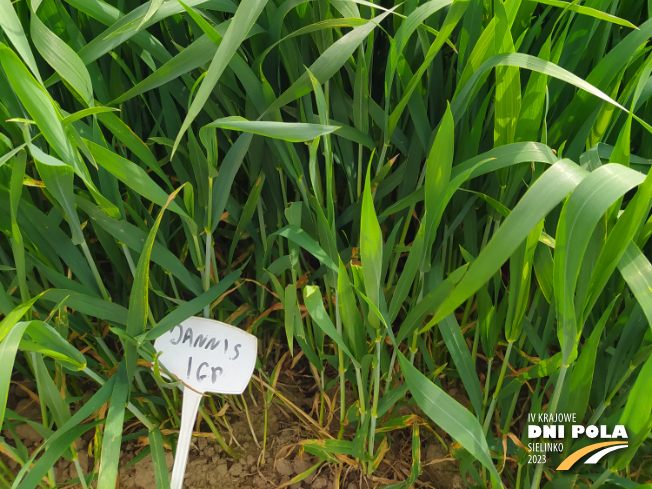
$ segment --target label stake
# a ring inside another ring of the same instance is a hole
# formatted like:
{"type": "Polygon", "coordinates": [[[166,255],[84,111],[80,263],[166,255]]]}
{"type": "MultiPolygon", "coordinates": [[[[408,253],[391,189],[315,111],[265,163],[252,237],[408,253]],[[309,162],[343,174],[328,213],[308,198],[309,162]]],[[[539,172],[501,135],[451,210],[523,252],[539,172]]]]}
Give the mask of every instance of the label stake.
{"type": "Polygon", "coordinates": [[[257,353],[257,338],[238,328],[219,321],[192,316],[155,340],[154,347],[160,354],[159,361],[170,372],[185,384],[182,397],[181,423],[171,480],[171,489],[182,489],[194,425],[203,393],[242,394],[250,380],[255,366],[257,353]]]}

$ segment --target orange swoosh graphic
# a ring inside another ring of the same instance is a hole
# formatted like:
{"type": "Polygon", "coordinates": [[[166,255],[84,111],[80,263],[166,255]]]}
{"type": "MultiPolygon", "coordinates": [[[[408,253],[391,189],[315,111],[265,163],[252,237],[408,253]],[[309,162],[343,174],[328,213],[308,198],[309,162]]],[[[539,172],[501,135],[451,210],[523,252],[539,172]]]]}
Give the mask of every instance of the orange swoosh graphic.
{"type": "Polygon", "coordinates": [[[558,466],[556,470],[567,470],[571,468],[578,460],[587,454],[596,450],[600,448],[614,445],[623,444],[627,443],[623,441],[615,441],[613,442],[603,442],[590,445],[579,450],[573,453],[568,457],[558,466]]]}

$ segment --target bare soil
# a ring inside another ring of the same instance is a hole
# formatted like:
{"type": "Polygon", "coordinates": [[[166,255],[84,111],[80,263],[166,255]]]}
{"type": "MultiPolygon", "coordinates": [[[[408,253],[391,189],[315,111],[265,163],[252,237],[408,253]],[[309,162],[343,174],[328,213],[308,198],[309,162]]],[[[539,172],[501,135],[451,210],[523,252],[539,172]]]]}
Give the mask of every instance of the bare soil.
{"type": "MultiPolygon", "coordinates": [[[[186,489],[258,489],[278,487],[326,489],[367,489],[405,480],[409,475],[411,467],[411,429],[406,429],[389,432],[390,448],[374,475],[366,477],[357,466],[345,462],[341,464],[323,463],[312,473],[298,482],[288,484],[295,478],[317,464],[320,460],[301,449],[300,441],[317,438],[319,429],[335,437],[340,429],[337,417],[327,411],[321,429],[318,424],[307,422],[304,415],[318,420],[319,395],[312,381],[313,392],[306,388],[310,376],[295,372],[282,374],[277,387],[291,406],[276,402],[268,409],[267,446],[263,456],[262,446],[264,437],[264,413],[261,392],[245,393],[249,415],[243,410],[236,412],[229,408],[225,414],[232,430],[219,429],[227,444],[238,454],[239,458],[232,457],[220,446],[208,427],[200,422],[191,446],[184,485],[186,489]]],[[[461,489],[467,486],[459,475],[458,462],[451,460],[446,448],[426,429],[421,429],[423,471],[414,487],[445,489],[461,489]]],[[[144,436],[124,443],[121,450],[118,489],[149,489],[156,488],[152,459],[150,454],[132,463],[146,447],[149,440],[144,436]]],[[[29,390],[12,383],[8,406],[22,416],[35,421],[40,420],[41,413],[37,397],[29,390]]],[[[56,481],[64,487],[77,488],[81,485],[64,483],[78,477],[74,464],[62,458],[55,467],[56,481]]],[[[95,461],[88,454],[89,443],[92,449],[94,429],[77,442],[80,464],[85,473],[92,471],[95,461]]],[[[27,424],[16,426],[15,432],[30,452],[43,441],[41,436],[27,424]]],[[[3,462],[17,474],[20,465],[1,454],[3,462]]],[[[337,405],[338,393],[334,390],[327,393],[331,405],[337,405]]],[[[171,451],[166,451],[167,468],[172,468],[173,456],[171,451]]],[[[3,434],[10,444],[14,435],[8,430],[4,430],[3,434]]],[[[347,439],[355,434],[350,425],[344,433],[347,439]]],[[[163,432],[174,436],[174,432],[163,432]]]]}

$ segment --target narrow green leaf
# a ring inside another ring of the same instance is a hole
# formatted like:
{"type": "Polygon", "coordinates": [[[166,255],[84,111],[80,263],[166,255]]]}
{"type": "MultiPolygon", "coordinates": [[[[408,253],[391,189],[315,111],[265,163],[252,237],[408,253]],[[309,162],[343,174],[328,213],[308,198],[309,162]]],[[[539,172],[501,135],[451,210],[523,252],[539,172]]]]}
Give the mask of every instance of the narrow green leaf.
{"type": "Polygon", "coordinates": [[[554,282],[556,309],[561,327],[558,332],[564,353],[564,361],[567,362],[575,348],[578,334],[581,330],[582,325],[577,323],[577,313],[575,302],[575,295],[580,268],[591,236],[600,218],[614,202],[635,186],[643,182],[643,175],[620,165],[610,164],[599,168],[586,177],[573,192],[562,209],[557,228],[554,263],[554,282]]]}
{"type": "Polygon", "coordinates": [[[630,288],[644,312],[651,329],[652,327],[652,266],[648,260],[639,249],[634,242],[630,242],[618,263],[618,268],[620,272],[630,288]]]}
{"type": "Polygon", "coordinates": [[[13,51],[5,45],[0,42],[0,62],[12,87],[48,142],[55,150],[59,157],[63,159],[67,164],[73,165],[74,158],[73,149],[61,123],[61,118],[49,94],[37,81],[13,51]]]}
{"type": "Polygon", "coordinates": [[[448,104],[427,159],[427,168],[425,180],[425,210],[424,219],[426,223],[425,235],[424,235],[426,246],[423,260],[428,261],[431,245],[435,239],[435,232],[448,201],[446,197],[446,190],[450,182],[452,169],[455,137],[454,130],[454,121],[448,104]]]}
{"type": "Polygon", "coordinates": [[[90,75],[85,65],[74,50],[61,39],[46,27],[36,14],[32,14],[30,21],[30,27],[32,39],[37,49],[46,61],[75,92],[78,98],[88,107],[93,107],[93,89],[90,75]]]}
{"type": "Polygon", "coordinates": [[[530,286],[534,256],[543,227],[543,220],[537,225],[536,225],[510,258],[510,283],[508,301],[508,305],[505,328],[505,337],[508,342],[512,342],[517,341],[521,334],[523,326],[523,319],[530,297],[530,286]]]}
{"type": "Polygon", "coordinates": [[[52,379],[43,359],[43,355],[36,354],[31,356],[34,363],[35,378],[39,394],[40,402],[44,404],[48,407],[56,425],[59,427],[63,426],[71,417],[69,405],[65,401],[61,393],[57,388],[52,379]]]}
{"type": "Polygon", "coordinates": [[[115,114],[110,111],[105,110],[98,112],[98,120],[122,143],[137,157],[142,161],[164,181],[170,189],[172,188],[165,173],[162,170],[158,162],[146,144],[115,114]]]}
{"type": "MultiPolygon", "coordinates": [[[[119,180],[145,198],[163,207],[168,201],[168,194],[139,166],[123,158],[117,154],[89,140],[84,140],[96,161],[119,180]]],[[[192,223],[196,231],[196,226],[184,210],[179,205],[174,202],[169,202],[170,210],[185,218],[187,223],[192,223]]]]}
{"type": "Polygon", "coordinates": [[[535,251],[533,261],[533,265],[538,284],[546,300],[550,303],[554,300],[553,292],[554,288],[553,281],[553,273],[554,265],[550,248],[546,245],[539,243],[535,251]]]}
{"type": "Polygon", "coordinates": [[[322,263],[337,273],[338,268],[335,264],[322,248],[302,229],[297,226],[289,225],[274,233],[284,237],[300,246],[309,252],[322,263]]]}
{"type": "Polygon", "coordinates": [[[407,316],[401,325],[397,338],[397,342],[399,343],[412,334],[417,328],[422,326],[424,320],[428,314],[437,314],[437,312],[442,306],[455,288],[455,286],[462,278],[467,271],[469,265],[465,264],[454,271],[442,282],[433,289],[417,303],[417,305],[411,308],[407,316]]]}
{"type": "Polygon", "coordinates": [[[570,381],[570,394],[566,410],[571,413],[575,413],[578,421],[583,420],[588,407],[593,379],[594,375],[598,344],[605,326],[618,297],[615,297],[603,313],[600,319],[594,327],[589,337],[584,344],[581,352],[573,369],[570,381]]]}
{"type": "Polygon", "coordinates": [[[72,123],[89,116],[110,112],[115,112],[119,110],[111,107],[95,106],[78,111],[67,116],[62,119],[62,123],[64,126],[72,123]]]}
{"type": "Polygon", "coordinates": [[[450,315],[439,322],[439,329],[445,342],[452,359],[459,373],[476,415],[479,416],[482,409],[482,391],[477,373],[468,347],[465,341],[458,323],[454,315],[450,315]]]}
{"type": "Polygon", "coordinates": [[[338,306],[342,322],[344,335],[354,355],[356,360],[360,361],[367,352],[366,332],[362,318],[358,309],[354,292],[346,269],[340,258],[339,264],[338,281],[338,306]]]}
{"type": "Polygon", "coordinates": [[[395,320],[399,313],[403,303],[407,297],[412,287],[412,285],[417,275],[419,265],[424,257],[424,251],[426,236],[426,231],[429,215],[426,211],[410,249],[407,260],[402,270],[392,296],[389,309],[389,318],[392,323],[395,320]]]}
{"type": "Polygon", "coordinates": [[[41,294],[16,307],[0,321],[0,343],[2,341],[24,315],[31,309],[33,305],[42,295],[41,294]]]}
{"type": "Polygon", "coordinates": [[[232,116],[213,121],[213,122],[204,127],[211,127],[246,132],[272,138],[285,140],[292,142],[300,142],[309,141],[337,130],[338,126],[319,125],[315,124],[263,121],[250,121],[238,116],[232,116]]]}
{"type": "Polygon", "coordinates": [[[156,487],[162,489],[170,489],[170,478],[167,467],[165,453],[161,431],[157,426],[149,432],[149,437],[156,484],[156,487]]]}
{"type": "MultiPolygon", "coordinates": [[[[92,221],[118,240],[137,252],[141,254],[147,235],[142,230],[130,223],[113,219],[95,205],[77,195],[75,199],[77,205],[90,217],[92,221]]],[[[201,283],[198,278],[190,273],[176,256],[164,246],[155,241],[152,253],[152,261],[171,273],[178,279],[195,295],[200,295],[202,291],[201,283]]]]}
{"type": "Polygon", "coordinates": [[[553,6],[595,18],[601,20],[633,29],[637,29],[637,27],[629,21],[589,7],[559,0],[535,0],[539,3],[553,6]]]}
{"type": "MultiPolygon", "coordinates": [[[[369,21],[364,25],[355,28],[350,32],[343,36],[326,49],[316,61],[310,65],[309,70],[320,83],[324,83],[334,75],[347,61],[372,30],[384,20],[390,12],[386,12],[369,21]]],[[[291,86],[268,107],[266,113],[271,113],[310,92],[312,88],[308,73],[304,72],[291,86]]]]}
{"type": "MultiPolygon", "coordinates": [[[[626,108],[590,83],[551,62],[545,61],[530,55],[519,53],[511,53],[509,54],[499,54],[491,57],[475,72],[468,82],[451,103],[451,109],[457,122],[467,107],[478,85],[484,78],[490,69],[500,66],[510,66],[528,69],[547,75],[573,85],[598,98],[628,113],[626,108]]],[[[632,116],[645,127],[652,131],[652,127],[636,115],[632,116]]]]}
{"type": "Polygon", "coordinates": [[[429,328],[451,313],[490,279],[538,223],[564,198],[572,191],[588,173],[569,160],[561,160],[546,171],[530,188],[479,255],[457,286],[426,327],[429,328]]]}
{"type": "MultiPolygon", "coordinates": [[[[370,178],[371,168],[369,164],[366,176],[363,196],[362,201],[361,218],[360,241],[360,252],[366,295],[378,309],[380,306],[380,297],[383,243],[382,234],[374,206],[373,200],[370,187],[370,178]]],[[[379,322],[376,316],[370,314],[369,319],[372,326],[377,329],[379,328],[379,322]]]]}
{"type": "Polygon", "coordinates": [[[6,407],[13,368],[18,347],[25,331],[31,323],[30,321],[22,321],[24,322],[15,323],[11,329],[4,337],[0,344],[0,356],[3,360],[0,364],[0,428],[4,420],[6,407]]]}
{"type": "Polygon", "coordinates": [[[28,144],[31,153],[36,163],[37,169],[42,180],[48,190],[63,208],[72,232],[73,243],[78,245],[84,242],[85,240],[79,219],[75,208],[73,186],[74,175],[73,168],[67,165],[61,161],[43,152],[34,145],[28,144]]]}
{"type": "Polygon", "coordinates": [[[245,228],[249,225],[254,214],[265,180],[265,174],[262,172],[256,181],[248,197],[239,220],[229,251],[229,256],[228,263],[232,262],[234,252],[239,241],[243,236],[245,232],[245,228]]]}
{"type": "Polygon", "coordinates": [[[238,7],[234,16],[215,54],[208,71],[201,84],[184,120],[180,131],[176,138],[173,149],[173,155],[180,142],[181,138],[203,107],[228,64],[267,3],[267,0],[243,0],[238,7]]]}
{"type": "Polygon", "coordinates": [[[116,378],[107,415],[103,437],[100,466],[98,478],[98,489],[114,489],[116,484],[118,473],[124,419],[130,388],[130,383],[127,369],[126,362],[122,360],[115,374],[116,378]]]}
{"type": "Polygon", "coordinates": [[[20,55],[40,84],[42,81],[28,41],[23,30],[21,23],[17,15],[11,0],[0,0],[0,26],[20,55]]]}
{"type": "Polygon", "coordinates": [[[465,408],[428,379],[411,364],[399,350],[398,355],[399,363],[406,382],[414,399],[427,416],[458,442],[481,463],[488,469],[499,486],[503,487],[500,477],[492,461],[487,443],[478,420],[465,408]]]}
{"type": "Polygon", "coordinates": [[[616,223],[599,255],[589,282],[582,310],[581,324],[590,312],[630,242],[640,230],[640,224],[649,211],[652,197],[652,172],[647,175],[644,182],[639,187],[636,194],[616,223]]]}
{"type": "MultiPolygon", "coordinates": [[[[175,197],[182,187],[173,192],[170,196],[161,209],[148,236],[139,259],[129,301],[129,309],[127,321],[126,332],[130,337],[134,338],[145,331],[149,309],[148,297],[149,287],[150,265],[150,259],[154,242],[165,210],[175,197]]],[[[130,382],[135,372],[137,357],[137,348],[135,344],[128,342],[125,346],[125,361],[127,376],[127,382],[130,382]]]]}
{"type": "Polygon", "coordinates": [[[625,406],[620,418],[619,423],[625,426],[630,441],[630,445],[614,464],[614,468],[622,470],[632,458],[636,451],[649,434],[652,427],[652,396],[648,395],[652,388],[652,355],[650,355],[643,367],[640,371],[635,383],[627,398],[625,406]]]}
{"type": "MultiPolygon", "coordinates": [[[[63,338],[53,327],[45,323],[34,320],[26,332],[32,341],[47,348],[53,352],[59,353],[68,363],[79,370],[83,370],[86,366],[86,359],[82,353],[69,343],[67,338],[63,338]]],[[[57,426],[61,426],[60,422],[57,426]]]]}
{"type": "Polygon", "coordinates": [[[351,360],[358,369],[361,366],[351,352],[333,324],[324,307],[321,292],[318,286],[306,286],[303,291],[304,301],[310,315],[315,322],[324,333],[334,341],[351,360]]]}
{"type": "Polygon", "coordinates": [[[393,110],[388,119],[387,136],[392,135],[406,106],[415,90],[421,81],[422,77],[453,31],[464,14],[469,4],[469,0],[454,0],[447,13],[443,26],[428,50],[425,59],[419,68],[414,74],[403,92],[402,98],[393,110]]]}
{"type": "MultiPolygon", "coordinates": [[[[148,9],[146,14],[143,18],[137,29],[137,30],[143,27],[143,25],[151,19],[156,13],[161,6],[165,0],[150,0],[148,9]]],[[[157,481],[158,483],[158,478],[157,481]]]]}
{"type": "Polygon", "coordinates": [[[297,303],[297,297],[296,284],[290,283],[285,287],[283,304],[285,316],[284,321],[287,343],[292,356],[293,354],[293,347],[295,335],[296,315],[300,314],[297,303]]]}

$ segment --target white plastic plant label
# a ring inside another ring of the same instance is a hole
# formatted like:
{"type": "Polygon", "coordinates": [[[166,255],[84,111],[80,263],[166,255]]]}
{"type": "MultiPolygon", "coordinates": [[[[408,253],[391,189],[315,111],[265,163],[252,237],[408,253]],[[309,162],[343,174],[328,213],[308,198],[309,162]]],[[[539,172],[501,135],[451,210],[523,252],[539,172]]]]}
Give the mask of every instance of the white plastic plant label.
{"type": "Polygon", "coordinates": [[[196,317],[191,317],[155,340],[154,346],[159,355],[159,363],[191,389],[184,389],[180,432],[171,479],[171,489],[181,489],[185,472],[193,427],[203,393],[240,394],[245,390],[253,373],[257,355],[257,338],[239,328],[214,320],[196,317]]]}
{"type": "Polygon", "coordinates": [[[257,338],[236,327],[214,320],[196,317],[191,317],[154,341],[154,348],[160,353],[159,362],[186,384],[196,391],[226,394],[241,394],[248,384],[254,369],[257,355],[257,338]]]}

